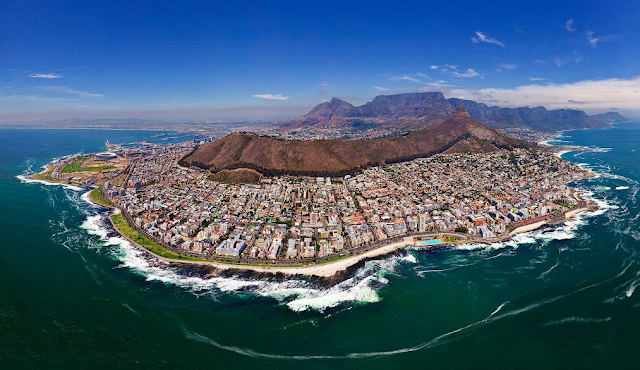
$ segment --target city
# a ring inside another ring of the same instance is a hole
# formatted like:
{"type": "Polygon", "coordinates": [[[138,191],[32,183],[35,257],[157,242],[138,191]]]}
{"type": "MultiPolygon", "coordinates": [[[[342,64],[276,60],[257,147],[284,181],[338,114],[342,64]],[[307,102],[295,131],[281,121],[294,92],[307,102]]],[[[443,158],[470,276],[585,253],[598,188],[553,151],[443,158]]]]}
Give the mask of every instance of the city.
{"type": "Polygon", "coordinates": [[[299,264],[335,259],[392,243],[408,236],[414,236],[414,246],[473,241],[489,242],[506,238],[517,227],[552,218],[561,218],[567,211],[586,206],[565,183],[591,176],[588,172],[548,151],[520,149],[481,154],[443,154],[396,164],[369,168],[360,173],[337,178],[321,177],[282,177],[264,178],[256,184],[228,184],[210,180],[210,172],[180,166],[178,162],[189,150],[187,145],[148,147],[134,155],[127,172],[103,183],[104,195],[126,214],[130,224],[150,239],[178,253],[205,259],[247,263],[299,264]]]}

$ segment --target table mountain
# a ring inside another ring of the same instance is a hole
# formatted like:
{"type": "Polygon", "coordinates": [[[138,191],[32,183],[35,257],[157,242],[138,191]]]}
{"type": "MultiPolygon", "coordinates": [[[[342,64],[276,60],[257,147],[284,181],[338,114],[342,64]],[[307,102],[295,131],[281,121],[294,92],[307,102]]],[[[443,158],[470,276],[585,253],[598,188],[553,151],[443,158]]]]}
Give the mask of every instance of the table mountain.
{"type": "Polygon", "coordinates": [[[337,98],[333,98],[330,102],[320,104],[311,110],[307,115],[283,124],[282,129],[286,131],[307,127],[326,128],[352,127],[357,128],[380,128],[412,131],[444,121],[460,103],[465,104],[471,116],[491,128],[497,129],[519,127],[550,132],[573,129],[605,127],[614,119],[612,115],[598,115],[590,117],[581,110],[565,109],[548,110],[543,107],[534,107],[504,108],[456,98],[446,99],[441,92],[425,92],[378,96],[372,101],[357,107],[337,98]]]}

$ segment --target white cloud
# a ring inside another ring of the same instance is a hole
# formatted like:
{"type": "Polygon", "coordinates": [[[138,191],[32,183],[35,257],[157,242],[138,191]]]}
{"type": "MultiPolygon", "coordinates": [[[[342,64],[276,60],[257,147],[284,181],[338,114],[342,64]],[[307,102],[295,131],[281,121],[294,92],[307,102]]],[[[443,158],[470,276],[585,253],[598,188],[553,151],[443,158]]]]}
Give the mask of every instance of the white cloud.
{"type": "Polygon", "coordinates": [[[421,81],[415,78],[405,75],[403,76],[389,77],[388,80],[391,81],[399,81],[403,80],[413,82],[421,82],[421,81]]]}
{"type": "Polygon", "coordinates": [[[640,113],[640,76],[629,79],[619,79],[587,80],[563,84],[547,84],[543,85],[535,84],[525,85],[510,89],[488,88],[477,90],[455,89],[451,90],[452,97],[471,99],[494,105],[507,106],[544,106],[550,109],[567,108],[573,108],[582,110],[599,111],[609,110],[614,107],[631,112],[640,113]]]}
{"type": "Polygon", "coordinates": [[[547,80],[545,78],[535,77],[529,77],[527,78],[531,81],[543,81],[547,80]]]}
{"type": "Polygon", "coordinates": [[[577,29],[573,28],[574,19],[570,19],[566,21],[565,26],[566,29],[571,32],[573,32],[577,29]]]}
{"type": "Polygon", "coordinates": [[[392,90],[390,88],[386,88],[378,86],[373,86],[373,88],[379,91],[388,91],[392,90]]]}
{"type": "Polygon", "coordinates": [[[415,74],[417,75],[415,76],[421,77],[425,79],[431,80],[432,79],[425,74],[419,72],[415,74]]]}
{"type": "Polygon", "coordinates": [[[438,70],[439,68],[439,66],[437,65],[431,65],[430,68],[432,70],[438,70]]]}
{"type": "Polygon", "coordinates": [[[283,96],[282,94],[256,94],[251,96],[262,99],[275,100],[286,100],[290,97],[286,96],[283,96]]]}
{"type": "Polygon", "coordinates": [[[581,62],[584,61],[584,57],[580,56],[575,50],[573,53],[574,54],[561,56],[554,59],[554,63],[558,66],[556,67],[561,67],[570,63],[576,63],[576,64],[581,62]]]}
{"type": "Polygon", "coordinates": [[[494,38],[490,37],[486,34],[479,31],[476,31],[476,36],[472,37],[471,40],[475,43],[488,43],[497,45],[503,47],[501,48],[506,48],[505,44],[502,42],[494,38]]]}
{"type": "Polygon", "coordinates": [[[63,78],[63,75],[61,74],[47,73],[33,73],[35,74],[31,74],[30,77],[34,78],[53,79],[63,78]]]}
{"type": "Polygon", "coordinates": [[[504,70],[513,70],[517,68],[517,65],[506,63],[501,63],[497,69],[496,70],[497,72],[501,72],[504,70]]]}
{"type": "Polygon", "coordinates": [[[592,31],[587,31],[585,34],[587,39],[593,48],[597,47],[598,43],[601,42],[612,41],[617,39],[619,37],[616,35],[608,35],[596,37],[594,37],[594,32],[592,31]]]}
{"type": "Polygon", "coordinates": [[[453,76],[455,77],[468,78],[475,77],[480,75],[478,72],[473,69],[467,69],[466,72],[460,72],[456,71],[452,72],[453,76]]]}
{"type": "Polygon", "coordinates": [[[93,98],[104,97],[104,94],[93,93],[77,90],[64,86],[43,86],[38,88],[39,90],[60,94],[65,94],[74,95],[85,98],[93,98]]]}

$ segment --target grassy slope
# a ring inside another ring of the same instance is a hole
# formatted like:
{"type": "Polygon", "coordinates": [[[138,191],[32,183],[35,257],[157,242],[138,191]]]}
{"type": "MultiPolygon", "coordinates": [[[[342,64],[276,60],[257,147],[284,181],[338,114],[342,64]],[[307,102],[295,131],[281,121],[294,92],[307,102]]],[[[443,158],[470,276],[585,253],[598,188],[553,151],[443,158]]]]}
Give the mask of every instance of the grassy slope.
{"type": "Polygon", "coordinates": [[[94,203],[110,208],[114,208],[108,201],[103,198],[102,192],[100,188],[96,188],[89,193],[89,197],[94,203]]]}

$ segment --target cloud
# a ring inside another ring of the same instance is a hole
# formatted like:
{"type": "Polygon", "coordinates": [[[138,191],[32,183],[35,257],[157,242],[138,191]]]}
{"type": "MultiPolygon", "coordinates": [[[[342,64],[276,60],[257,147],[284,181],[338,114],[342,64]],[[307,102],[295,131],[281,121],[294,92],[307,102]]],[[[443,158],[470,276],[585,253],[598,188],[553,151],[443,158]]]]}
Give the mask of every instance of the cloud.
{"type": "Polygon", "coordinates": [[[422,78],[430,80],[432,79],[425,74],[419,72],[415,74],[417,75],[416,76],[422,77],[422,78]]]}
{"type": "Polygon", "coordinates": [[[465,78],[469,78],[474,77],[482,75],[476,71],[470,68],[465,71],[460,71],[457,65],[448,64],[444,64],[444,66],[438,66],[434,65],[430,67],[433,70],[437,70],[444,74],[448,74],[450,73],[455,77],[465,78]]]}
{"type": "Polygon", "coordinates": [[[504,70],[509,70],[507,71],[513,70],[517,68],[517,65],[506,63],[501,63],[497,69],[496,70],[497,72],[501,72],[504,70]]]}
{"type": "Polygon", "coordinates": [[[279,100],[283,101],[288,99],[289,98],[288,96],[284,96],[281,94],[256,94],[251,96],[262,99],[275,100],[279,100]]]}
{"type": "Polygon", "coordinates": [[[33,73],[35,74],[31,74],[30,77],[34,78],[53,79],[63,78],[63,75],[61,74],[47,73],[33,73]]]}
{"type": "Polygon", "coordinates": [[[556,67],[561,67],[570,63],[576,63],[576,64],[581,62],[584,61],[584,57],[580,56],[575,50],[573,53],[574,54],[557,57],[554,59],[554,63],[558,66],[556,67]]]}
{"type": "Polygon", "coordinates": [[[486,88],[477,90],[457,89],[451,90],[452,97],[471,98],[476,94],[476,98],[483,102],[490,99],[500,103],[494,103],[503,106],[544,106],[551,109],[564,108],[574,108],[595,111],[605,111],[614,106],[627,111],[635,112],[634,114],[640,113],[640,76],[629,79],[613,79],[577,81],[573,83],[540,85],[536,84],[525,85],[509,89],[497,88],[486,88]]]}
{"type": "Polygon", "coordinates": [[[403,76],[389,77],[388,80],[391,81],[401,81],[403,80],[413,82],[421,82],[421,81],[415,78],[405,75],[403,76]]]}
{"type": "Polygon", "coordinates": [[[432,70],[438,70],[440,67],[437,65],[431,65],[430,68],[432,70]]]}
{"type": "Polygon", "coordinates": [[[545,78],[535,77],[526,77],[531,81],[543,81],[547,80],[545,78]]]}
{"type": "Polygon", "coordinates": [[[44,86],[37,88],[40,90],[60,94],[76,95],[76,96],[84,98],[100,98],[105,96],[103,94],[93,93],[77,90],[64,86],[44,86]]]}
{"type": "Polygon", "coordinates": [[[486,34],[479,31],[476,31],[476,36],[472,37],[471,40],[475,43],[488,43],[497,45],[503,47],[501,48],[506,48],[505,44],[502,42],[494,38],[490,37],[486,34]]]}
{"type": "Polygon", "coordinates": [[[379,91],[388,91],[392,90],[390,88],[386,88],[378,86],[373,86],[373,88],[379,91]]]}
{"type": "Polygon", "coordinates": [[[596,37],[594,37],[594,32],[592,31],[587,31],[585,34],[588,41],[591,45],[592,47],[596,48],[599,42],[603,42],[616,40],[619,37],[616,35],[608,35],[596,37]]]}
{"type": "Polygon", "coordinates": [[[574,19],[570,19],[566,21],[565,25],[565,29],[566,29],[571,32],[573,32],[577,29],[573,28],[574,19]]]}
{"type": "Polygon", "coordinates": [[[462,72],[454,71],[452,73],[454,77],[467,78],[475,77],[480,75],[478,72],[473,69],[467,69],[466,72],[462,72]]]}

